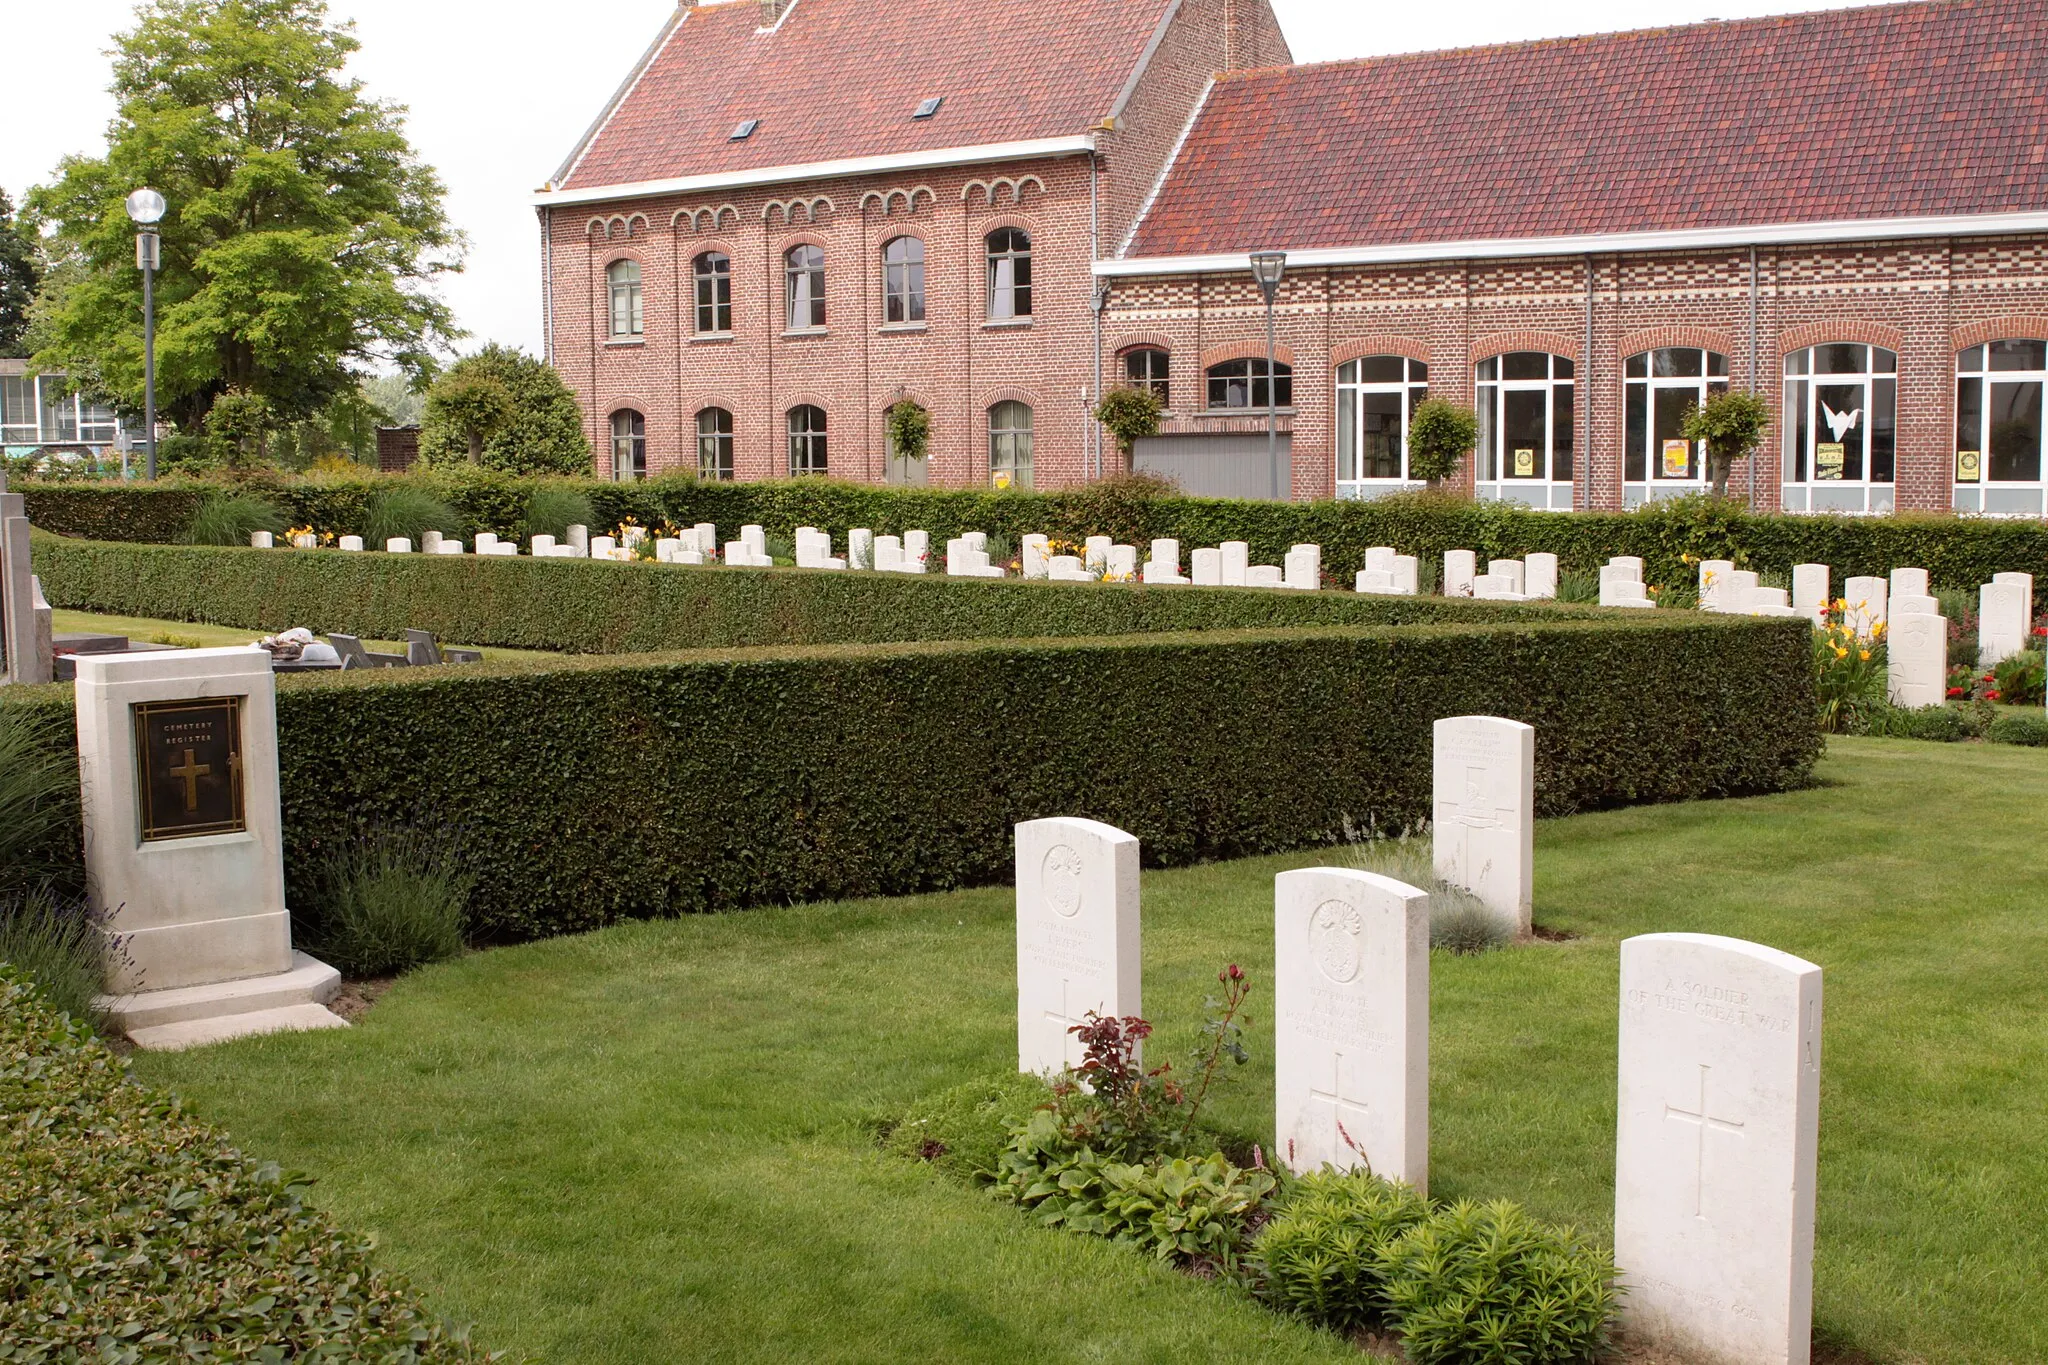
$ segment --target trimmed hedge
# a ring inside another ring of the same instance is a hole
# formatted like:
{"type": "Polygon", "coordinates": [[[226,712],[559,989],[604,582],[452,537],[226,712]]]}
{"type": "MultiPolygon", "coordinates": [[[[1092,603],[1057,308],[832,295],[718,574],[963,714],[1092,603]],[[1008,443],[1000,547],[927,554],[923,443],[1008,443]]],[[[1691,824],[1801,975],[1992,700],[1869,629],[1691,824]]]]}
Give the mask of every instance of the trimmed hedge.
{"type": "Polygon", "coordinates": [[[885,574],[615,563],[608,561],[118,544],[37,536],[31,553],[46,594],[59,607],[272,630],[299,626],[393,640],[408,626],[457,642],[587,653],[618,653],[660,649],[1116,635],[1186,630],[1496,621],[1522,616],[1581,620],[1606,615],[1597,608],[1344,593],[979,580],[885,574]]]}
{"type": "MultiPolygon", "coordinates": [[[[381,670],[280,679],[280,742],[288,871],[301,876],[332,842],[374,827],[452,830],[479,882],[469,904],[475,930],[500,939],[581,930],[624,918],[931,890],[1007,880],[1014,823],[1047,815],[1088,815],[1138,834],[1153,866],[1276,851],[1338,840],[1349,830],[1410,826],[1429,814],[1432,721],[1451,714],[1492,713],[1536,724],[1539,812],[1772,791],[1805,784],[1819,751],[1809,623],[1676,613],[1615,614],[1600,620],[1153,635],[1063,642],[965,642],[566,659],[540,672],[492,662],[444,670],[381,670]]],[[[19,703],[50,705],[57,689],[19,703]]]]}
{"type": "Polygon", "coordinates": [[[185,1115],[175,1097],[133,1083],[126,1064],[86,1029],[42,1000],[24,978],[0,964],[0,1249],[0,1361],[282,1360],[321,1361],[482,1361],[490,1358],[429,1316],[406,1283],[375,1268],[367,1239],[348,1235],[306,1201],[307,1180],[245,1157],[214,1131],[185,1115]]]}
{"type": "MultiPolygon", "coordinates": [[[[1902,564],[1926,567],[1935,585],[1973,590],[2000,571],[2029,571],[2048,601],[2048,523],[1922,514],[1856,518],[1749,514],[1736,503],[1693,498],[1662,501],[1633,513],[1552,513],[1426,494],[1359,502],[1272,503],[1152,496],[1116,480],[1069,492],[1035,493],[888,488],[815,479],[754,483],[700,483],[685,475],[636,484],[561,480],[587,494],[602,528],[631,516],[643,524],[715,522],[727,539],[746,522],[786,536],[797,525],[814,525],[839,537],[856,525],[884,532],[926,528],[937,542],[971,529],[998,533],[1107,534],[1140,546],[1153,537],[1177,537],[1185,551],[1234,538],[1249,541],[1256,561],[1274,563],[1295,542],[1321,543],[1330,570],[1348,579],[1369,546],[1386,544],[1430,558],[1455,547],[1476,550],[1482,560],[1539,551],[1557,552],[1565,569],[1591,570],[1618,553],[1642,556],[1650,584],[1691,583],[1695,574],[1681,559],[1746,556],[1746,567],[1779,574],[1802,562],[1829,563],[1838,583],[1855,574],[1884,575],[1902,564]]],[[[47,531],[106,539],[172,541],[189,521],[199,496],[193,485],[51,484],[26,487],[31,520],[47,531]]],[[[466,520],[449,531],[521,534],[526,498],[539,483],[475,470],[408,476],[447,500],[466,520]]],[[[339,533],[361,532],[364,499],[378,482],[364,479],[258,479],[235,485],[277,501],[293,522],[339,533]]]]}

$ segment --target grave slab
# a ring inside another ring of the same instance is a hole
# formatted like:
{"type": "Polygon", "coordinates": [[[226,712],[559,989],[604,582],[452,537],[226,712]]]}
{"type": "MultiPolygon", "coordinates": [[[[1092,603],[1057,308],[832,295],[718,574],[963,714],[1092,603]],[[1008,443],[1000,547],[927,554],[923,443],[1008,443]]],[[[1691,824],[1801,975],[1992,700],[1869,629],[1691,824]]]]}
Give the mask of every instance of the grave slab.
{"type": "Polygon", "coordinates": [[[1024,822],[1015,826],[1019,1068],[1023,1073],[1050,1074],[1081,1061],[1082,1048],[1068,1031],[1090,1012],[1119,1017],[1142,1014],[1138,838],[1099,821],[1061,817],[1024,822]]]}
{"type": "Polygon", "coordinates": [[[1438,879],[1469,890],[1516,937],[1526,937],[1532,929],[1535,729],[1528,724],[1499,717],[1469,716],[1437,719],[1433,739],[1433,865],[1438,879]]]}

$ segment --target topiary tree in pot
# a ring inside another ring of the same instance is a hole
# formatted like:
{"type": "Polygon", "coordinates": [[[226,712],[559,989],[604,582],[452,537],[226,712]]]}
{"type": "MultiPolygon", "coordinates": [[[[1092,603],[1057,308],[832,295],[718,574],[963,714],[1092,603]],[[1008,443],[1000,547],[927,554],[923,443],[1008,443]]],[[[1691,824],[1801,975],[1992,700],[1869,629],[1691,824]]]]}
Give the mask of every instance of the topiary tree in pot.
{"type": "Polygon", "coordinates": [[[1733,463],[1758,447],[1770,421],[1769,410],[1763,399],[1752,393],[1733,391],[1712,395],[1703,406],[1690,407],[1681,419],[1681,434],[1689,441],[1706,443],[1708,480],[1716,497],[1725,497],[1733,463]]]}
{"type": "Polygon", "coordinates": [[[1445,481],[1455,476],[1463,460],[1475,447],[1478,434],[1478,418],[1472,410],[1444,399],[1432,398],[1419,404],[1410,416],[1407,441],[1410,478],[1423,478],[1432,490],[1440,490],[1445,481]]]}
{"type": "Polygon", "coordinates": [[[1121,386],[1108,391],[1094,409],[1093,415],[1115,439],[1124,470],[1130,470],[1136,441],[1158,435],[1164,410],[1163,401],[1152,388],[1121,386]]]}

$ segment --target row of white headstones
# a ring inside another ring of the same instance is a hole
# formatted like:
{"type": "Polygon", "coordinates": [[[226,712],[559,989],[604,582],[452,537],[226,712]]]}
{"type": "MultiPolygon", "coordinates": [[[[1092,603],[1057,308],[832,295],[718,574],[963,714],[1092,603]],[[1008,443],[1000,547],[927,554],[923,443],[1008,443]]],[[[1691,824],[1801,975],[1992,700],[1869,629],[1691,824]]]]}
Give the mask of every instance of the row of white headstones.
{"type": "MultiPolygon", "coordinates": [[[[1676,933],[1639,936],[1622,944],[1615,1243],[1632,1331],[1717,1365],[1803,1365],[1809,1358],[1821,1003],[1821,969],[1770,947],[1717,936],[1676,933]]],[[[1370,871],[1324,867],[1281,873],[1275,880],[1274,1040],[1276,1151],[1292,1170],[1362,1169],[1428,1189],[1429,893],[1370,871]]],[[[1142,1015],[1138,839],[1096,820],[1058,818],[1025,822],[1015,828],[1019,1063],[1022,1072],[1048,1075],[1081,1060],[1071,1029],[1087,1017],[1142,1015]]],[[[1435,723],[1433,857],[1438,879],[1469,887],[1525,936],[1530,928],[1534,730],[1494,717],[1455,717],[1435,723]]]]}

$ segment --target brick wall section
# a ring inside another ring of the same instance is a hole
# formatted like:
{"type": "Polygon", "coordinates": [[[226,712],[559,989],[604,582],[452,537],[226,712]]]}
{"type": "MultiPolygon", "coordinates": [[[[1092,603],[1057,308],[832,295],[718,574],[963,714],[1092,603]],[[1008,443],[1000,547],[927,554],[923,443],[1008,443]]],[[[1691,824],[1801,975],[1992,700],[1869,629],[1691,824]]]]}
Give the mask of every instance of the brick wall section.
{"type": "MultiPolygon", "coordinates": [[[[1736,387],[1754,382],[1774,413],[1768,456],[1736,466],[1730,489],[1766,508],[1778,507],[1781,461],[1776,423],[1784,355],[1824,341],[1864,341],[1899,351],[1897,498],[1900,509],[1947,509],[1952,499],[1954,356],[1964,347],[2006,336],[2048,336],[2048,236],[1765,248],[1757,253],[1754,297],[1747,249],[1290,271],[1277,308],[1279,344],[1295,357],[1294,496],[1300,500],[1334,495],[1334,366],[1379,349],[1429,361],[1432,395],[1472,403],[1474,363],[1508,348],[1553,348],[1577,361],[1577,449],[1590,457],[1592,506],[1623,506],[1623,360],[1654,345],[1700,345],[1725,350],[1736,387]],[[1590,271],[1592,348],[1586,349],[1590,271]]],[[[1247,274],[1117,279],[1104,320],[1111,351],[1136,339],[1170,344],[1176,430],[1222,429],[1224,420],[1198,416],[1201,358],[1264,350],[1264,306],[1247,274]]]]}

